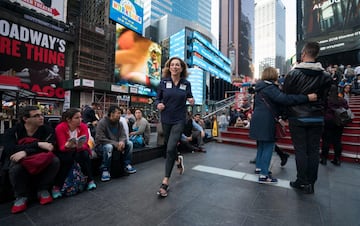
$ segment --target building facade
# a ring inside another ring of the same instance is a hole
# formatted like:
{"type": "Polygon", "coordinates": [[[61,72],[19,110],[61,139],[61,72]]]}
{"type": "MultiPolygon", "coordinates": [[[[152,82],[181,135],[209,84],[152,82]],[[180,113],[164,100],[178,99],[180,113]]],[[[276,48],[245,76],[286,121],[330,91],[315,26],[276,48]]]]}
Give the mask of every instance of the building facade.
{"type": "Polygon", "coordinates": [[[219,101],[226,98],[226,91],[234,91],[238,89],[231,84],[231,61],[224,55],[207,39],[201,33],[190,28],[185,28],[170,37],[163,45],[164,46],[168,45],[169,53],[169,57],[177,56],[184,60],[189,67],[190,74],[188,79],[191,83],[193,93],[195,100],[195,107],[194,112],[202,112],[211,110],[211,103],[214,101],[219,101]]]}
{"type": "Polygon", "coordinates": [[[148,27],[153,23],[158,20],[163,16],[168,15],[172,15],[176,17],[185,19],[186,20],[200,25],[206,29],[210,31],[211,29],[211,17],[208,15],[211,15],[211,0],[195,0],[197,1],[189,0],[184,0],[180,1],[172,0],[145,0],[144,3],[144,27],[148,27]]]}
{"type": "Polygon", "coordinates": [[[237,88],[231,84],[231,76],[230,61],[227,56],[220,52],[214,44],[218,42],[211,32],[211,0],[203,0],[193,1],[187,0],[185,1],[144,1],[144,20],[145,36],[150,39],[160,43],[162,47],[162,63],[164,64],[169,57],[174,56],[178,56],[186,61],[192,73],[189,78],[193,85],[196,97],[196,104],[194,112],[203,112],[211,109],[212,103],[225,99],[226,91],[233,91],[237,88]]]}
{"type": "Polygon", "coordinates": [[[242,80],[245,76],[252,78],[253,76],[254,39],[254,0],[223,0],[220,1],[219,26],[219,45],[221,52],[231,60],[231,72],[233,80],[242,80]]]}
{"type": "Polygon", "coordinates": [[[286,72],[286,66],[285,62],[286,56],[286,35],[285,16],[286,10],[281,0],[256,0],[255,3],[255,77],[259,78],[264,68],[271,66],[277,69],[281,75],[286,72]]]}
{"type": "MultiPolygon", "coordinates": [[[[27,93],[31,91],[31,95],[23,95],[20,105],[32,104],[37,105],[42,109],[44,114],[60,114],[63,108],[65,91],[61,83],[70,75],[70,65],[72,60],[75,38],[74,40],[75,32],[69,25],[65,23],[67,8],[63,1],[55,2],[51,9],[58,11],[57,16],[51,16],[47,15],[49,6],[44,5],[35,9],[29,2],[17,1],[17,2],[5,0],[0,2],[0,8],[1,12],[0,21],[0,73],[3,79],[7,76],[19,78],[21,92],[27,93]],[[27,98],[31,98],[31,101],[26,101],[27,98]]],[[[13,100],[19,101],[18,97],[14,96],[13,100]]],[[[10,94],[7,90],[5,94],[10,94]]]]}

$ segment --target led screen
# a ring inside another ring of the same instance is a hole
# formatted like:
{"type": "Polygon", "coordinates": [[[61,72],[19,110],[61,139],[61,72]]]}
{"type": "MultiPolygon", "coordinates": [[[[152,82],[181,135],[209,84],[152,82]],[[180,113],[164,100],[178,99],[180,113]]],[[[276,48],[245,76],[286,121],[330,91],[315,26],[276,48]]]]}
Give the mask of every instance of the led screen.
{"type": "Polygon", "coordinates": [[[128,29],[118,24],[116,26],[116,39],[115,62],[115,81],[119,84],[125,84],[136,87],[139,94],[154,96],[156,95],[156,90],[161,78],[161,47],[156,43],[139,35],[133,31],[128,29]]]}

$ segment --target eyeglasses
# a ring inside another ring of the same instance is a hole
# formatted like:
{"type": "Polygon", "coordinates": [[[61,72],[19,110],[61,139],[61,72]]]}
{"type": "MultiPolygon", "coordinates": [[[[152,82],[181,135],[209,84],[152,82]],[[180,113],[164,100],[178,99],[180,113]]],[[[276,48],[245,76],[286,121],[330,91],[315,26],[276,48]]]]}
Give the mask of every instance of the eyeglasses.
{"type": "Polygon", "coordinates": [[[44,117],[44,115],[42,114],[36,114],[28,117],[31,118],[37,118],[44,117]]]}

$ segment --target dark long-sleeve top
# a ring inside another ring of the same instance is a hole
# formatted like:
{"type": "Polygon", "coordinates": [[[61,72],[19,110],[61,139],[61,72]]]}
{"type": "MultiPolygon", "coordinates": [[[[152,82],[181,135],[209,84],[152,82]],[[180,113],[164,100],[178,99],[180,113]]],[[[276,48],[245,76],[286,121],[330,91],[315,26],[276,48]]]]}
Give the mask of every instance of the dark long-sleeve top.
{"type": "Polygon", "coordinates": [[[161,111],[161,123],[172,124],[185,123],[186,115],[186,104],[187,98],[192,98],[193,96],[191,90],[191,86],[190,82],[183,78],[182,77],[176,87],[172,80],[170,76],[169,78],[163,78],[160,83],[158,87],[157,97],[155,103],[156,107],[159,103],[163,103],[165,105],[165,109],[161,111]]]}
{"type": "Polygon", "coordinates": [[[255,87],[256,92],[254,100],[254,111],[251,119],[250,128],[250,138],[255,140],[266,141],[275,141],[275,121],[274,117],[279,115],[279,111],[282,106],[286,106],[295,104],[299,104],[308,102],[308,97],[305,95],[288,95],[280,91],[277,85],[272,82],[264,80],[259,80],[255,87]],[[266,105],[263,99],[269,104],[270,108],[266,105]]]}
{"type": "Polygon", "coordinates": [[[322,125],[324,118],[324,110],[327,100],[328,92],[332,83],[330,75],[325,72],[320,63],[312,62],[303,62],[297,65],[296,65],[294,69],[289,72],[285,79],[283,87],[283,91],[288,94],[304,94],[317,93],[317,101],[307,103],[298,105],[293,105],[288,108],[288,112],[289,120],[294,120],[301,124],[313,124],[318,125],[319,123],[322,125]]]}
{"type": "Polygon", "coordinates": [[[94,108],[93,110],[90,106],[86,106],[83,112],[82,117],[84,122],[87,123],[91,123],[98,120],[95,113],[94,108]]]}
{"type": "MultiPolygon", "coordinates": [[[[56,126],[55,131],[57,143],[57,150],[63,152],[74,150],[75,149],[71,148],[70,149],[65,147],[65,143],[70,139],[70,130],[67,122],[61,122],[56,126]]],[[[78,151],[88,151],[91,155],[91,151],[88,144],[89,135],[87,126],[85,123],[81,123],[79,127],[75,130],[77,130],[77,137],[79,137],[85,135],[86,137],[86,141],[82,146],[81,148],[75,148],[77,152],[78,151]]]]}
{"type": "Polygon", "coordinates": [[[49,126],[45,125],[40,126],[36,131],[31,137],[39,140],[31,143],[23,144],[18,144],[18,140],[23,139],[21,138],[29,137],[23,123],[17,123],[15,126],[7,130],[4,135],[4,158],[8,158],[12,155],[16,153],[21,151],[25,151],[27,155],[31,155],[37,153],[45,151],[40,149],[37,142],[48,142],[55,145],[55,136],[53,128],[49,126]]]}
{"type": "Polygon", "coordinates": [[[116,148],[120,141],[123,141],[125,144],[127,139],[125,131],[121,122],[117,121],[115,122],[111,122],[109,118],[106,116],[99,121],[96,127],[96,132],[95,141],[96,145],[113,144],[116,148]]]}

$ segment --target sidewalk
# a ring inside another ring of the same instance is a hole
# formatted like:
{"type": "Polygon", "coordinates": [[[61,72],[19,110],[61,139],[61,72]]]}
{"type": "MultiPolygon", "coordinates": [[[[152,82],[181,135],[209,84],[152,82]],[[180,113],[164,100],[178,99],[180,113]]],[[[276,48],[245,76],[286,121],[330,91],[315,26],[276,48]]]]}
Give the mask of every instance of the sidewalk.
{"type": "Polygon", "coordinates": [[[274,154],[271,167],[274,176],[281,180],[277,186],[259,184],[255,182],[258,177],[253,174],[254,166],[248,162],[255,157],[256,149],[248,148],[211,142],[206,144],[207,153],[189,153],[184,155],[185,169],[184,175],[179,176],[175,167],[171,178],[169,196],[164,199],[159,199],[156,194],[163,176],[165,163],[163,158],[158,158],[150,161],[135,165],[138,170],[136,174],[103,183],[99,182],[96,190],[82,193],[72,197],[59,199],[47,206],[41,206],[37,203],[31,203],[27,211],[16,215],[10,213],[12,203],[0,204],[0,225],[22,226],[27,225],[39,226],[44,225],[71,225],[82,226],[125,225],[138,226],[167,225],[171,226],[184,225],[245,225],[286,225],[295,226],[299,225],[348,226],[359,226],[360,200],[360,165],[344,163],[338,168],[329,163],[325,168],[322,164],[319,168],[319,179],[315,186],[315,195],[305,195],[297,192],[289,187],[288,182],[296,177],[296,170],[293,154],[289,159],[288,163],[284,169],[280,168],[280,159],[274,154]]]}

